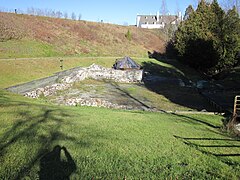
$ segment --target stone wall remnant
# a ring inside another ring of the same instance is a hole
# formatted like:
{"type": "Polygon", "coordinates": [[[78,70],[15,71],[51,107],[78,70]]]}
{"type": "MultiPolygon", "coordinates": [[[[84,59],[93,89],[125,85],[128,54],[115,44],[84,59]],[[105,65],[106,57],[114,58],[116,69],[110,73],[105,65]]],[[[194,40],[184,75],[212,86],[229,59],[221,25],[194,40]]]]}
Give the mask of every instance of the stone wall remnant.
{"type": "Polygon", "coordinates": [[[81,81],[88,78],[91,79],[99,80],[103,80],[105,79],[123,83],[133,83],[140,82],[142,79],[143,71],[141,70],[117,70],[110,68],[106,68],[99,65],[93,64],[91,66],[83,68],[79,68],[74,71],[68,75],[65,76],[59,79],[58,77],[58,79],[59,83],[55,83],[44,87],[40,87],[33,90],[29,91],[23,93],[24,95],[25,96],[33,98],[38,98],[41,96],[49,96],[54,95],[57,91],[62,90],[64,90],[72,86],[73,83],[81,81]]]}

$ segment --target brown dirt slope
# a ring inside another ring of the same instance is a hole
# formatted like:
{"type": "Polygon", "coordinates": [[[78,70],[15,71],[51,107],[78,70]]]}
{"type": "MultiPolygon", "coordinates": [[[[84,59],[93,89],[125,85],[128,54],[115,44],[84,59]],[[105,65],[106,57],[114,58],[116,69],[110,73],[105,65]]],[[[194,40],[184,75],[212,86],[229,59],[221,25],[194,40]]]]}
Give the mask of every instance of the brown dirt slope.
{"type": "Polygon", "coordinates": [[[32,40],[49,45],[54,48],[55,54],[53,55],[77,55],[104,56],[122,56],[126,55],[137,56],[146,56],[148,51],[153,51],[153,50],[161,52],[164,50],[164,42],[163,38],[151,30],[137,28],[133,26],[128,27],[124,26],[101,23],[82,21],[77,21],[53,18],[9,13],[0,13],[0,41],[4,44],[0,44],[0,50],[2,54],[5,48],[1,48],[7,41],[21,41],[32,40]],[[131,40],[128,40],[125,36],[128,30],[129,30],[132,36],[131,40]]]}

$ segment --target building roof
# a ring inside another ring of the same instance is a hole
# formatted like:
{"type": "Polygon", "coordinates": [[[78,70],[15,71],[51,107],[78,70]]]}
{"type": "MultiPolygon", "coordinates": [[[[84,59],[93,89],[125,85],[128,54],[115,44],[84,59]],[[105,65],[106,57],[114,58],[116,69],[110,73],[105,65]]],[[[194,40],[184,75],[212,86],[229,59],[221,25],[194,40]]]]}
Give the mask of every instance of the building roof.
{"type": "Polygon", "coordinates": [[[125,56],[125,57],[121,59],[117,59],[114,65],[113,66],[114,69],[139,69],[142,67],[134,61],[134,60],[129,57],[125,56]]]}

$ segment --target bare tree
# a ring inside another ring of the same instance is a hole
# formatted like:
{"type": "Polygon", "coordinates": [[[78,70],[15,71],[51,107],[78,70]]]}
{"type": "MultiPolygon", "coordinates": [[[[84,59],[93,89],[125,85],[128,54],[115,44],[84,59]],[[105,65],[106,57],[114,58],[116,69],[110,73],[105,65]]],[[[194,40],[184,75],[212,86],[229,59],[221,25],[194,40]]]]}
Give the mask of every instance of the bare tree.
{"type": "Polygon", "coordinates": [[[56,13],[55,10],[52,10],[50,16],[52,17],[56,17],[56,13]]]}
{"type": "Polygon", "coordinates": [[[64,14],[64,18],[67,19],[68,19],[68,13],[66,11],[64,14]]]}
{"type": "Polygon", "coordinates": [[[166,15],[168,11],[167,8],[166,0],[162,0],[161,9],[161,13],[162,15],[166,15]]]}
{"type": "Polygon", "coordinates": [[[0,12],[5,12],[5,8],[1,7],[0,8],[0,12]]]}
{"type": "Polygon", "coordinates": [[[73,11],[71,17],[72,20],[76,20],[76,15],[73,11]]]}
{"type": "Polygon", "coordinates": [[[35,10],[32,6],[31,8],[27,8],[27,14],[31,15],[35,15],[35,10]]]}
{"type": "Polygon", "coordinates": [[[50,14],[51,10],[47,9],[44,9],[44,16],[46,16],[50,17],[51,13],[50,14]]]}
{"type": "Polygon", "coordinates": [[[82,17],[81,13],[79,13],[78,20],[80,21],[82,17]]]}
{"type": "Polygon", "coordinates": [[[56,17],[59,18],[60,18],[64,15],[63,14],[61,11],[57,11],[56,13],[56,17]]]}
{"type": "Polygon", "coordinates": [[[24,14],[24,11],[18,8],[17,11],[18,14],[24,14]]]}
{"type": "Polygon", "coordinates": [[[38,16],[44,16],[44,10],[40,9],[41,8],[36,8],[35,11],[37,13],[34,13],[38,16]]]}
{"type": "Polygon", "coordinates": [[[176,12],[174,13],[178,14],[180,11],[179,3],[178,0],[176,0],[176,11],[175,9],[176,12]]]}
{"type": "Polygon", "coordinates": [[[221,3],[221,4],[226,11],[233,8],[233,6],[235,6],[239,14],[240,10],[240,0],[223,0],[221,3]]]}

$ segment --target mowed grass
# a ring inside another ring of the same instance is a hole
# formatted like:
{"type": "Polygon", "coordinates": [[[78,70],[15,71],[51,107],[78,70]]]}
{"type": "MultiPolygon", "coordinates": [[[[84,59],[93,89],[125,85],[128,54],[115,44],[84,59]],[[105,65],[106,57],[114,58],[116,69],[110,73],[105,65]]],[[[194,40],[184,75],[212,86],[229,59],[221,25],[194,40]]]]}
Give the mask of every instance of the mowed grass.
{"type": "Polygon", "coordinates": [[[0,179],[36,179],[46,177],[51,177],[68,176],[72,179],[152,179],[240,179],[240,141],[229,137],[220,131],[222,116],[198,115],[183,115],[152,113],[147,112],[114,110],[99,108],[77,107],[67,107],[55,106],[46,104],[42,101],[29,99],[0,90],[0,160],[1,164],[0,169],[0,179]],[[56,145],[65,147],[68,153],[67,157],[62,149],[59,160],[57,151],[52,151],[56,145]]]}
{"type": "MultiPolygon", "coordinates": [[[[0,67],[2,67],[0,74],[0,88],[6,88],[15,85],[50,76],[57,72],[61,71],[60,65],[60,60],[63,60],[63,69],[66,70],[75,67],[79,66],[83,67],[87,67],[94,63],[107,67],[111,68],[117,58],[121,57],[43,57],[41,58],[29,58],[7,59],[0,59],[0,67]]],[[[198,110],[207,109],[211,111],[208,107],[207,103],[197,92],[189,90],[188,88],[181,88],[176,84],[167,83],[161,83],[153,88],[147,85],[146,87],[140,85],[140,86],[134,88],[124,89],[129,93],[136,98],[144,101],[147,100],[153,103],[152,104],[151,107],[155,107],[159,109],[168,110],[198,110]]],[[[131,57],[136,61],[143,66],[144,70],[145,70],[151,74],[156,75],[163,77],[169,78],[182,79],[191,78],[193,73],[197,74],[192,69],[188,68],[182,69],[176,61],[160,61],[153,59],[145,58],[131,57]],[[171,63],[175,62],[175,64],[171,63]]]]}
{"type": "MultiPolygon", "coordinates": [[[[0,74],[0,88],[5,88],[10,86],[19,84],[33,80],[53,75],[53,73],[61,71],[60,65],[60,60],[63,60],[63,69],[66,70],[75,67],[80,66],[85,67],[89,66],[94,63],[102,66],[111,68],[115,62],[116,59],[121,57],[44,57],[40,58],[29,58],[7,59],[0,59],[0,65],[1,69],[0,74]]],[[[144,62],[153,62],[159,64],[163,67],[168,66],[168,64],[151,59],[145,58],[132,58],[141,64],[144,62]]],[[[171,66],[171,68],[175,68],[171,66]]]]}
{"type": "Polygon", "coordinates": [[[63,60],[63,66],[64,70],[79,66],[87,67],[88,66],[94,63],[105,66],[106,67],[111,67],[115,61],[116,58],[112,57],[108,58],[108,57],[99,58],[91,57],[83,57],[85,58],[77,57],[62,57],[46,58],[42,57],[44,58],[35,58],[7,59],[1,59],[0,62],[0,67],[2,67],[0,73],[0,88],[5,88],[14,85],[49,76],[53,75],[53,73],[61,71],[60,65],[60,60],[63,60]]]}
{"type": "MultiPolygon", "coordinates": [[[[100,108],[80,107],[66,107],[50,105],[43,100],[34,100],[0,90],[0,179],[43,179],[47,176],[53,178],[67,176],[71,179],[149,179],[240,179],[240,139],[233,139],[221,131],[222,117],[213,115],[186,115],[166,114],[137,111],[125,111],[100,108]],[[52,150],[58,145],[66,148],[66,153],[62,148],[61,153],[52,150]]],[[[60,59],[64,60],[64,70],[77,66],[88,66],[94,63],[109,67],[113,64],[116,58],[91,58],[67,57],[65,58],[43,58],[8,60],[0,60],[0,64],[2,68],[0,87],[2,88],[39,78],[48,76],[60,70],[60,59]]],[[[137,62],[142,63],[147,61],[156,64],[166,74],[169,70],[178,71],[175,67],[163,62],[141,58],[136,58],[137,62]]],[[[134,89],[127,89],[130,93],[137,91],[134,89]]]]}

